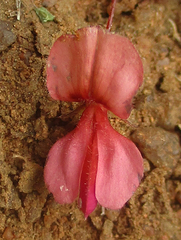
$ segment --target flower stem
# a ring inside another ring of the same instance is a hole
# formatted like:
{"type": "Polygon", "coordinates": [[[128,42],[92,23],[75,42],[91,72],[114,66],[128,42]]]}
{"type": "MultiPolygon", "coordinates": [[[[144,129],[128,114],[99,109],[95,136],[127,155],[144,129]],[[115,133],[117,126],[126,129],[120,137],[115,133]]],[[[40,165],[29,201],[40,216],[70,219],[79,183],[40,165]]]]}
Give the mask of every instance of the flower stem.
{"type": "Polygon", "coordinates": [[[107,24],[106,29],[108,29],[109,32],[112,26],[112,22],[114,14],[115,7],[116,3],[116,0],[112,0],[110,13],[107,24]]]}

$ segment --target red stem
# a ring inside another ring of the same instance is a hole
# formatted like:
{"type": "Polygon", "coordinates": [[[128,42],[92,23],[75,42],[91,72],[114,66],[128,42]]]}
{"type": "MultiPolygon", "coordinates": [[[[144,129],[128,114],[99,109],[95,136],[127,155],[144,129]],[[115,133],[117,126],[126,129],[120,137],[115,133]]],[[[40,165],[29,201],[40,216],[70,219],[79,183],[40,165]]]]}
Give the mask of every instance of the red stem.
{"type": "Polygon", "coordinates": [[[112,26],[112,22],[114,14],[115,7],[116,3],[116,0],[112,0],[111,7],[111,9],[107,24],[106,29],[108,29],[109,32],[112,26]]]}

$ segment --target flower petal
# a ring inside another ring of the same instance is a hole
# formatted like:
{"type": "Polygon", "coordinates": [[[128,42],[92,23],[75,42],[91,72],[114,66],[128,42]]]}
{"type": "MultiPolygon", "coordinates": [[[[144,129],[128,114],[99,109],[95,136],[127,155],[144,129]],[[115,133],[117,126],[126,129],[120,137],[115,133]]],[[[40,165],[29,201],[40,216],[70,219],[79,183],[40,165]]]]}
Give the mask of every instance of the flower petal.
{"type": "Polygon", "coordinates": [[[131,42],[126,38],[118,35],[105,32],[100,28],[98,34],[97,47],[97,51],[95,57],[94,67],[92,79],[91,93],[91,97],[97,102],[102,103],[105,107],[111,111],[116,115],[123,119],[127,119],[130,115],[132,103],[132,99],[141,85],[143,81],[143,68],[141,60],[136,50],[131,42]]]}
{"type": "Polygon", "coordinates": [[[53,193],[55,200],[60,204],[73,202],[78,196],[79,192],[79,188],[81,175],[84,162],[87,152],[87,147],[92,139],[92,131],[91,127],[94,112],[93,109],[89,109],[88,115],[85,110],[82,116],[77,127],[71,132],[64,137],[57,141],[52,147],[49,153],[47,161],[44,170],[44,177],[47,187],[51,193],[53,193]]]}
{"type": "Polygon", "coordinates": [[[54,44],[49,55],[47,67],[47,86],[50,94],[54,99],[68,101],[94,100],[98,103],[101,103],[119,117],[123,119],[127,119],[131,110],[131,104],[132,98],[142,83],[143,79],[143,68],[141,60],[137,52],[131,42],[127,38],[105,31],[99,27],[90,27],[79,29],[76,33],[76,35],[65,35],[60,37],[54,44]]]}
{"type": "Polygon", "coordinates": [[[117,132],[111,127],[107,118],[103,112],[97,111],[96,117],[97,121],[97,130],[98,152],[98,165],[96,183],[96,197],[99,203],[104,207],[112,209],[119,209],[127,202],[134,192],[138,186],[141,178],[143,175],[143,160],[141,155],[135,144],[128,139],[121,135],[117,132]]]}
{"type": "MultiPolygon", "coordinates": [[[[97,165],[98,159],[97,146],[96,127],[96,122],[93,122],[93,131],[92,140],[89,145],[87,153],[85,159],[81,177],[80,186],[80,192],[79,199],[81,203],[81,209],[83,212],[85,216],[86,219],[90,213],[94,210],[97,204],[97,200],[95,196],[95,184],[97,172],[97,165]]],[[[87,108],[86,111],[89,110],[90,107],[87,108]]]]}
{"type": "Polygon", "coordinates": [[[95,55],[97,40],[98,28],[94,27],[88,28],[83,28],[77,31],[75,35],[64,35],[58,38],[51,49],[50,54],[48,58],[47,69],[47,86],[51,97],[57,100],[70,101],[79,101],[83,99],[88,99],[89,94],[89,90],[91,78],[95,55]]]}

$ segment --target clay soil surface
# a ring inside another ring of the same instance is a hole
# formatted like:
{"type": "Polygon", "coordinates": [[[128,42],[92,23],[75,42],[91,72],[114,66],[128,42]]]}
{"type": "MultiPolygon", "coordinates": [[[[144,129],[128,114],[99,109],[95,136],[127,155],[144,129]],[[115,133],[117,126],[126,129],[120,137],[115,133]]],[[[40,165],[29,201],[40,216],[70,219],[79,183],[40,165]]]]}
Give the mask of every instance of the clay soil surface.
{"type": "Polygon", "coordinates": [[[144,67],[144,83],[134,100],[134,108],[129,120],[132,124],[126,124],[110,112],[109,118],[112,125],[118,132],[133,140],[140,150],[144,158],[145,172],[141,184],[129,202],[120,211],[105,210],[105,214],[101,215],[102,209],[99,205],[86,221],[76,202],[69,205],[60,205],[55,202],[52,195],[46,189],[43,178],[43,170],[48,152],[51,147],[55,142],[73,129],[77,123],[77,116],[71,114],[69,118],[59,118],[65,116],[76,108],[76,104],[51,100],[46,87],[46,61],[53,42],[62,34],[73,33],[79,28],[95,25],[106,26],[110,0],[75,0],[33,1],[37,7],[45,6],[55,17],[54,21],[42,23],[34,11],[35,7],[30,0],[22,0],[20,21],[17,20],[16,5],[16,0],[0,1],[0,239],[37,240],[107,240],[124,239],[145,240],[149,239],[158,240],[179,240],[181,235],[181,169],[180,148],[181,126],[181,8],[181,0],[157,0],[153,1],[141,0],[119,0],[116,5],[115,15],[111,31],[127,37],[132,41],[141,56],[144,67]]]}

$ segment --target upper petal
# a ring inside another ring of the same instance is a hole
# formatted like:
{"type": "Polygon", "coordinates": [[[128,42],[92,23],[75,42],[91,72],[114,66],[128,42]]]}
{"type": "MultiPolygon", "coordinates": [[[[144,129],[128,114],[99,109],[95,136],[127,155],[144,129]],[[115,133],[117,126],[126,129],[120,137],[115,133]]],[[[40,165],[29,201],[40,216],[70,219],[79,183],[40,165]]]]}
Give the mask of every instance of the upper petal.
{"type": "Polygon", "coordinates": [[[143,79],[143,69],[141,60],[137,52],[131,42],[127,38],[105,31],[99,27],[86,27],[78,30],[75,35],[65,35],[60,37],[54,44],[50,52],[47,65],[47,87],[52,98],[59,100],[71,101],[94,100],[99,103],[101,103],[108,109],[118,116],[124,119],[127,119],[131,110],[131,104],[132,98],[142,83],[143,79]]]}
{"type": "Polygon", "coordinates": [[[91,127],[93,116],[93,112],[90,108],[89,114],[83,113],[80,121],[77,127],[71,132],[64,137],[60,139],[54,144],[49,152],[46,164],[44,170],[44,177],[46,186],[53,195],[56,201],[61,204],[65,203],[69,203],[73,202],[78,195],[79,191],[80,180],[82,169],[86,155],[87,151],[87,146],[89,145],[92,138],[92,131],[91,127]]]}
{"type": "Polygon", "coordinates": [[[143,81],[143,68],[141,60],[136,50],[131,42],[126,38],[113,33],[105,32],[99,28],[97,44],[97,53],[96,51],[94,66],[92,78],[92,85],[90,89],[92,98],[96,101],[102,104],[116,115],[123,119],[127,119],[130,116],[132,99],[136,93],[143,81]]]}
{"type": "Polygon", "coordinates": [[[97,120],[97,131],[98,153],[98,165],[96,183],[96,197],[99,203],[104,207],[112,209],[119,209],[127,202],[134,192],[138,186],[141,178],[143,175],[143,160],[141,155],[135,144],[128,139],[121,135],[112,128],[109,123],[106,115],[100,111],[96,114],[97,120]]]}
{"type": "Polygon", "coordinates": [[[97,41],[98,28],[94,27],[87,28],[83,28],[77,31],[75,35],[64,35],[58,38],[51,49],[47,64],[47,86],[50,94],[52,98],[59,100],[68,101],[79,101],[83,99],[88,99],[89,93],[88,94],[91,79],[92,71],[94,64],[97,41]]]}

